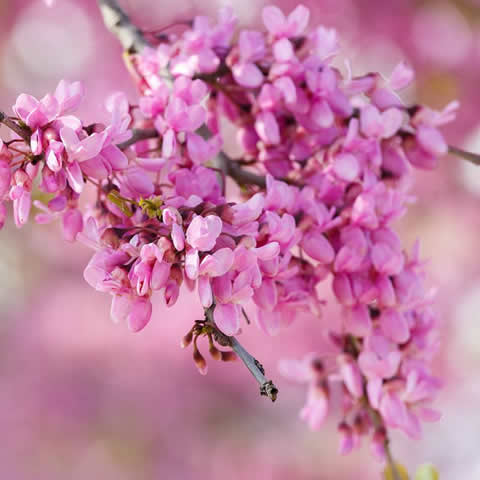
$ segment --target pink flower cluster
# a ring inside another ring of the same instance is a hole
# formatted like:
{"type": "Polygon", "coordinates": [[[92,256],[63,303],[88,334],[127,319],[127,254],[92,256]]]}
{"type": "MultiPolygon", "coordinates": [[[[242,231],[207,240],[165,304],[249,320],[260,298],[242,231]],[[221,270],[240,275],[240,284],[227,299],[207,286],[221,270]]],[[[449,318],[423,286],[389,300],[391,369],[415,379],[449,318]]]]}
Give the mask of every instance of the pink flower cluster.
{"type": "MultiPolygon", "coordinates": [[[[100,124],[86,126],[82,124],[81,120],[72,114],[78,107],[84,95],[84,91],[80,82],[69,83],[61,80],[53,95],[47,94],[40,100],[26,94],[20,95],[13,108],[18,121],[21,138],[0,144],[0,166],[2,170],[2,188],[0,192],[1,199],[12,199],[15,223],[19,228],[27,222],[32,203],[32,188],[38,177],[40,191],[53,196],[46,206],[36,201],[36,206],[43,212],[36,217],[37,223],[47,223],[60,214],[63,219],[64,233],[67,240],[73,241],[83,227],[82,215],[78,209],[78,199],[84,188],[86,181],[107,179],[113,172],[125,169],[128,163],[125,155],[115,144],[128,139],[131,134],[128,129],[130,118],[128,111],[128,102],[123,94],[112,96],[106,104],[112,115],[112,124],[106,127],[100,124]]],[[[2,226],[4,222],[6,209],[2,203],[2,226]]]]}
{"type": "Polygon", "coordinates": [[[106,104],[112,115],[111,125],[84,125],[72,114],[83,94],[80,84],[61,82],[55,93],[40,100],[21,94],[14,108],[21,136],[0,146],[0,196],[13,200],[17,226],[27,222],[33,182],[39,176],[41,190],[53,196],[37,219],[43,223],[62,213],[67,239],[78,238],[96,251],[84,272],[89,285],[112,296],[111,318],[126,322],[134,332],[145,328],[152,316],[151,296],[159,291],[168,307],[176,303],[182,285],[197,292],[202,307],[212,310],[216,326],[227,335],[239,334],[245,306],[256,304],[258,325],[271,335],[291,324],[300,311],[318,314],[324,301],[317,298],[317,284],[331,278],[333,297],[342,308],[342,327],[329,333],[336,352],[335,359],[309,355],[303,362],[287,362],[281,367],[289,377],[309,383],[308,401],[300,416],[316,429],[328,413],[331,389],[341,389],[344,416],[339,426],[343,453],[351,450],[364,435],[371,433],[377,453],[383,452],[386,427],[399,428],[414,438],[420,436],[420,420],[435,420],[438,414],[428,406],[440,385],[428,368],[436,343],[431,293],[425,289],[417,245],[409,255],[391,226],[407,209],[412,167],[432,169],[448,148],[437,127],[454,119],[456,103],[439,113],[423,106],[406,107],[397,94],[411,82],[414,73],[403,63],[397,66],[388,80],[375,73],[354,77],[348,65],[344,73],[331,64],[339,48],[336,32],[321,26],[308,32],[309,10],[301,5],[287,16],[272,5],[262,10],[266,31],[242,30],[233,43],[236,20],[230,9],[222,9],[216,26],[204,17],[197,17],[181,36],[164,36],[158,45],[130,58],[141,95],[137,108],[131,107],[122,94],[113,95],[106,104]],[[227,121],[235,127],[242,158],[224,160],[222,126],[227,121]],[[85,215],[85,227],[77,203],[86,181],[96,186],[96,200],[85,215]],[[134,127],[153,132],[150,138],[129,142],[134,127]],[[232,194],[226,175],[242,188],[232,194]]]}
{"type": "MultiPolygon", "coordinates": [[[[137,60],[145,104],[168,88],[157,73],[169,67],[176,83],[187,75],[193,84],[201,79],[209,86],[208,125],[213,132],[220,132],[220,119],[227,119],[237,127],[237,140],[244,152],[241,160],[268,178],[262,214],[249,219],[260,222],[260,228],[248,231],[252,239],[279,243],[281,269],[260,269],[259,285],[248,284],[255,289],[253,299],[259,308],[258,324],[270,333],[290,324],[300,308],[318,309],[320,303],[314,294],[317,283],[331,275],[334,296],[342,307],[343,330],[330,334],[338,352],[336,364],[319,370],[317,360],[304,363],[298,378],[311,382],[309,398],[301,416],[316,429],[327,414],[330,382],[342,384],[345,417],[340,426],[343,453],[357,445],[361,436],[371,431],[377,451],[383,449],[385,427],[400,428],[415,439],[421,432],[420,420],[434,420],[439,415],[428,406],[439,387],[439,381],[432,376],[427,365],[435,350],[434,315],[430,306],[432,294],[423,288],[423,275],[417,245],[409,256],[390,225],[407,211],[412,166],[427,169],[435,167],[439,157],[447,152],[447,145],[437,128],[455,118],[456,102],[439,113],[423,106],[406,107],[397,94],[413,80],[413,71],[401,62],[387,79],[376,73],[353,77],[349,67],[344,75],[330,63],[339,49],[335,31],[320,27],[308,33],[309,10],[300,5],[287,16],[274,6],[262,10],[266,31],[241,30],[236,44],[225,45],[226,37],[219,35],[233,22],[231,14],[224,10],[217,25],[206,28],[207,20],[200,18],[179,38],[163,43],[137,60]],[[371,417],[374,411],[383,420],[377,426],[371,417]]],[[[228,284],[226,297],[218,279],[212,282],[214,296],[219,302],[215,310],[217,322],[223,326],[227,317],[238,322],[239,311],[222,303],[236,290],[228,284]]],[[[210,306],[212,289],[200,275],[201,297],[205,296],[204,306],[210,306]]],[[[247,204],[261,208],[261,194],[252,189],[247,204]]],[[[258,264],[253,254],[248,263],[258,264]]]]}

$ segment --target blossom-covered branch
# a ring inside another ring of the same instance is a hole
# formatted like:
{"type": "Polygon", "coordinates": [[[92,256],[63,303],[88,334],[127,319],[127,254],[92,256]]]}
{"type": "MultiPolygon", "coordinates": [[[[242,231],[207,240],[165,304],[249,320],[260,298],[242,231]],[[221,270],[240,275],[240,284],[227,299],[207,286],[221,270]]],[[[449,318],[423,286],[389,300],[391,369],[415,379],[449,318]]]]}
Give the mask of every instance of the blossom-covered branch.
{"type": "Polygon", "coordinates": [[[368,436],[375,456],[388,461],[388,430],[398,428],[414,439],[421,435],[421,422],[440,418],[430,405],[442,383],[431,371],[431,359],[437,347],[436,325],[432,291],[424,285],[424,266],[417,244],[408,249],[394,231],[394,222],[408,211],[413,168],[433,169],[448,149],[439,127],[453,120],[458,106],[455,101],[439,112],[424,106],[407,107],[398,95],[413,79],[413,71],[401,62],[387,79],[375,72],[355,76],[349,68],[343,73],[332,62],[340,48],[335,31],[322,27],[308,30],[309,10],[300,5],[287,15],[274,6],[263,8],[264,30],[236,30],[236,18],[231,9],[221,9],[216,23],[200,15],[179,35],[165,34],[150,45],[114,1],[100,2],[109,26],[127,48],[128,64],[140,96],[134,108],[120,92],[106,99],[110,122],[86,124],[74,113],[85,94],[81,83],[60,82],[55,92],[38,99],[24,93],[16,99],[13,118],[3,116],[22,134],[0,144],[0,218],[3,225],[7,202],[13,202],[14,219],[19,228],[27,222],[32,204],[38,209],[36,221],[44,224],[61,217],[66,240],[80,240],[95,251],[83,274],[90,286],[112,297],[111,316],[136,332],[145,329],[152,317],[152,296],[160,296],[168,308],[178,301],[184,287],[196,292],[207,317],[196,321],[181,343],[193,346],[193,360],[202,374],[208,369],[196,341],[206,336],[212,358],[225,361],[241,358],[272,401],[278,393],[259,364],[236,340],[242,329],[245,307],[253,308],[259,330],[272,335],[293,325],[297,316],[318,318],[326,301],[338,303],[341,320],[327,324],[330,349],[282,364],[281,370],[288,378],[308,384],[308,397],[300,417],[315,429],[321,427],[334,398],[341,398],[342,412],[338,427],[341,453],[349,452],[368,436]],[[240,153],[235,161],[222,153],[226,142],[233,142],[240,153]],[[32,201],[33,185],[48,195],[45,203],[32,201]],[[319,285],[329,279],[331,296],[321,299],[319,285]],[[232,192],[224,179],[227,174],[243,187],[232,192]],[[219,126],[229,122],[235,135],[227,139],[219,126]]]}

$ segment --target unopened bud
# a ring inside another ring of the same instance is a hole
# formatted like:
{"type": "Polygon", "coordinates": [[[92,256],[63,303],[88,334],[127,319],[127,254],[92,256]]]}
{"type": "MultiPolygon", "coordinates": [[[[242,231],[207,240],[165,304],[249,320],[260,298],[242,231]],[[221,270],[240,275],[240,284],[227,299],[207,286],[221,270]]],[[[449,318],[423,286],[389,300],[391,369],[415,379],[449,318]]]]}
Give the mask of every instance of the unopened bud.
{"type": "Polygon", "coordinates": [[[222,360],[222,352],[218,349],[217,349],[213,343],[211,343],[209,348],[209,352],[210,354],[214,359],[218,361],[222,360]]]}
{"type": "Polygon", "coordinates": [[[236,361],[238,358],[234,351],[221,351],[221,360],[225,362],[227,362],[236,361]]]}
{"type": "Polygon", "coordinates": [[[371,422],[370,418],[367,413],[364,411],[357,414],[354,419],[353,426],[355,433],[359,435],[359,436],[367,434],[371,427],[371,422]]]}
{"type": "Polygon", "coordinates": [[[338,431],[340,435],[340,439],[339,450],[340,454],[344,455],[350,453],[354,447],[354,442],[353,433],[352,429],[349,424],[344,421],[338,425],[338,431]]]}
{"type": "Polygon", "coordinates": [[[176,282],[179,286],[182,284],[183,280],[183,273],[181,268],[178,264],[174,264],[171,269],[170,272],[170,279],[176,282]]]}
{"type": "Polygon", "coordinates": [[[371,450],[374,456],[381,460],[385,458],[386,451],[385,450],[385,443],[387,438],[385,429],[382,427],[377,428],[372,438],[371,445],[371,450]]]}
{"type": "Polygon", "coordinates": [[[164,296],[167,307],[170,307],[174,305],[178,299],[179,293],[179,287],[177,283],[171,280],[169,280],[165,288],[164,296]]]}
{"type": "Polygon", "coordinates": [[[196,346],[195,346],[193,354],[193,358],[197,368],[202,375],[206,375],[208,371],[208,367],[206,362],[204,358],[196,346]]]}
{"type": "Polygon", "coordinates": [[[324,372],[324,368],[323,364],[321,360],[317,358],[314,358],[311,363],[311,368],[313,373],[317,376],[322,376],[324,372]]]}
{"type": "Polygon", "coordinates": [[[187,348],[191,343],[193,339],[193,332],[191,329],[183,338],[180,344],[181,348],[187,348]]]}

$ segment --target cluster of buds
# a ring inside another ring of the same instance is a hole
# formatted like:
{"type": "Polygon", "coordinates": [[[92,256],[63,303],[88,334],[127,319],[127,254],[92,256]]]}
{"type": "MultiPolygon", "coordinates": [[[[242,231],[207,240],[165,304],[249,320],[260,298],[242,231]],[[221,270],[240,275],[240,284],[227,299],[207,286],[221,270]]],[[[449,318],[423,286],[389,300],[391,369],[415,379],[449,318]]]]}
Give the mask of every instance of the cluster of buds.
{"type": "Polygon", "coordinates": [[[194,325],[190,330],[183,338],[181,344],[181,348],[187,348],[193,341],[193,360],[199,371],[202,375],[206,375],[208,371],[208,367],[205,359],[200,352],[197,345],[198,338],[202,336],[207,336],[209,347],[209,353],[214,360],[227,362],[236,360],[237,358],[236,354],[232,351],[224,351],[217,348],[216,343],[223,347],[231,347],[228,337],[219,332],[214,323],[213,325],[206,320],[196,320],[194,325]]]}

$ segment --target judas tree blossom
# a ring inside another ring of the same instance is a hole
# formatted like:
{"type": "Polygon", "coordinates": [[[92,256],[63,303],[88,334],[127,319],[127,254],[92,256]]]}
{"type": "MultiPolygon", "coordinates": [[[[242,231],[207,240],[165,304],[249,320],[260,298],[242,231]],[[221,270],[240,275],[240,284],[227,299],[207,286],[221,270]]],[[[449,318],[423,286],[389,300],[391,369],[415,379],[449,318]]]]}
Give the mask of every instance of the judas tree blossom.
{"type": "Polygon", "coordinates": [[[212,358],[231,360],[231,352],[219,351],[212,342],[234,349],[260,382],[262,394],[277,397],[258,362],[253,362],[237,342],[249,310],[262,331],[272,335],[294,324],[299,313],[319,316],[326,301],[338,303],[342,320],[330,325],[331,353],[310,354],[302,361],[282,362],[281,371],[291,379],[308,384],[307,401],[299,416],[315,430],[321,427],[335,398],[341,398],[342,415],[338,426],[341,453],[348,453],[368,434],[375,453],[384,455],[388,429],[400,429],[414,439],[421,435],[421,421],[435,421],[440,415],[430,406],[441,383],[431,372],[430,360],[436,344],[433,295],[426,286],[417,244],[410,254],[395,231],[393,222],[407,212],[413,167],[430,169],[449,148],[438,128],[455,118],[456,102],[439,112],[420,105],[406,106],[397,93],[413,80],[413,70],[401,62],[387,80],[375,72],[354,78],[348,68],[345,76],[332,62],[340,48],[336,32],[322,27],[308,32],[309,10],[301,4],[287,15],[273,5],[263,8],[264,30],[245,29],[234,35],[235,17],[230,9],[221,9],[217,25],[199,16],[179,36],[166,34],[156,43],[129,51],[129,62],[139,93],[138,109],[129,104],[124,93],[113,94],[105,103],[112,120],[107,124],[85,124],[74,114],[85,93],[80,83],[61,81],[54,93],[39,99],[21,93],[12,109],[16,117],[1,117],[16,135],[0,144],[0,226],[6,218],[5,202],[12,201],[15,222],[19,227],[27,223],[36,186],[50,197],[46,205],[35,201],[37,223],[46,223],[60,216],[67,241],[81,241],[96,251],[84,271],[85,280],[95,289],[112,297],[111,318],[138,333],[153,319],[152,297],[159,296],[169,308],[177,302],[184,286],[196,292],[205,314],[184,338],[182,345],[194,344],[194,361],[202,374],[208,367],[196,344],[199,336],[208,336],[212,358]],[[223,144],[236,140],[223,137],[221,125],[227,122],[237,129],[238,158],[230,159],[222,150],[223,144]],[[326,281],[333,294],[321,299],[318,286],[326,281]],[[85,185],[96,190],[93,204],[85,185]]]}

